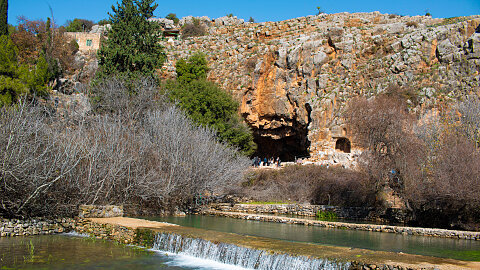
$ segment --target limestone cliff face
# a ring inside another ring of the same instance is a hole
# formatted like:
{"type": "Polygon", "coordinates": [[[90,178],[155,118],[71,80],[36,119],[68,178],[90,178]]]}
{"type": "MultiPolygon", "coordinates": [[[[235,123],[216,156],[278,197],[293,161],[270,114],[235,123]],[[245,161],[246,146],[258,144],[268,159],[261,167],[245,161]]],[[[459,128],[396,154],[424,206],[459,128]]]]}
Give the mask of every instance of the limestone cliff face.
{"type": "Polygon", "coordinates": [[[480,16],[445,19],[435,19],[423,16],[404,17],[374,13],[345,13],[304,17],[285,21],[254,24],[241,21],[226,25],[216,23],[209,27],[209,34],[203,37],[191,38],[166,44],[169,60],[164,69],[165,73],[174,73],[174,62],[197,51],[206,53],[210,63],[209,79],[215,81],[231,92],[241,103],[240,113],[254,132],[259,148],[259,155],[281,156],[285,159],[292,159],[296,156],[309,156],[312,161],[335,159],[341,163],[351,160],[351,155],[340,155],[336,147],[348,153],[350,149],[348,129],[343,123],[341,113],[346,101],[357,95],[371,96],[380,93],[391,83],[414,88],[420,101],[416,108],[433,106],[439,101],[451,99],[473,92],[479,94],[480,50],[480,16]]]}

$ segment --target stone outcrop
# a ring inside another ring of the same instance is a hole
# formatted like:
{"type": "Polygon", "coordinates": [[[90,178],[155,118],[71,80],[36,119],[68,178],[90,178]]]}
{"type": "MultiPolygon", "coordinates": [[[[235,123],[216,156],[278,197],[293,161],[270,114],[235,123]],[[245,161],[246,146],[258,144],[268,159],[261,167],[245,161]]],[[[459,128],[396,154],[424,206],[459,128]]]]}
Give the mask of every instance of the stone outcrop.
{"type": "Polygon", "coordinates": [[[170,44],[165,43],[168,60],[163,70],[165,76],[174,76],[175,60],[187,57],[198,50],[207,54],[210,65],[209,79],[218,83],[233,94],[241,104],[240,113],[253,131],[259,147],[257,154],[263,156],[279,156],[284,160],[291,160],[295,157],[309,156],[311,162],[330,162],[335,153],[344,152],[345,156],[337,157],[337,164],[349,164],[358,151],[341,116],[343,108],[348,100],[357,95],[372,96],[382,92],[391,84],[410,87],[415,90],[420,102],[411,100],[412,110],[423,110],[445,100],[451,100],[466,94],[477,93],[480,85],[479,32],[480,16],[440,19],[423,16],[401,16],[373,13],[344,13],[302,17],[279,22],[247,23],[224,17],[216,20],[210,25],[206,36],[186,39],[170,44]],[[337,145],[341,139],[345,146],[337,145]]]}

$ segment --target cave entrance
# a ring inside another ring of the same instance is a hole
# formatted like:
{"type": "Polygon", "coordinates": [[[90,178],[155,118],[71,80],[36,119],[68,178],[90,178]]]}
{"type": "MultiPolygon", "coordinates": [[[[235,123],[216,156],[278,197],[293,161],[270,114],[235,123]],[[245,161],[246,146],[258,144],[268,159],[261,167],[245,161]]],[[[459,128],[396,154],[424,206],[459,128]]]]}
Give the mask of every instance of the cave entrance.
{"type": "Polygon", "coordinates": [[[257,150],[253,156],[257,156],[263,160],[265,158],[274,158],[279,157],[283,161],[295,161],[296,158],[302,158],[309,157],[308,147],[309,143],[305,134],[305,136],[294,135],[294,136],[285,137],[280,139],[273,139],[272,137],[256,136],[255,135],[254,140],[257,145],[257,150]]]}
{"type": "Polygon", "coordinates": [[[335,145],[335,149],[346,153],[350,153],[351,151],[351,143],[349,139],[348,138],[340,137],[342,138],[338,138],[335,145]]]}

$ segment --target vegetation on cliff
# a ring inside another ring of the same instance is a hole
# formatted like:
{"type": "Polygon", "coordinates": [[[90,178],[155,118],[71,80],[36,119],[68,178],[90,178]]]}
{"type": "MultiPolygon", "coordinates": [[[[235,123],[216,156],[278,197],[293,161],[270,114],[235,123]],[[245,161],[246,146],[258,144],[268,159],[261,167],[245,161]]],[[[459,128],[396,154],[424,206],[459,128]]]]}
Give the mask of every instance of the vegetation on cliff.
{"type": "Polygon", "coordinates": [[[253,154],[255,146],[251,132],[246,125],[242,123],[237,113],[239,105],[230,94],[213,83],[206,80],[208,68],[206,59],[204,55],[198,53],[193,55],[187,60],[182,59],[178,61],[176,66],[177,74],[177,80],[167,82],[164,87],[171,100],[176,103],[190,116],[193,121],[199,125],[209,127],[216,131],[219,140],[227,143],[232,146],[237,148],[247,155],[253,154]]]}

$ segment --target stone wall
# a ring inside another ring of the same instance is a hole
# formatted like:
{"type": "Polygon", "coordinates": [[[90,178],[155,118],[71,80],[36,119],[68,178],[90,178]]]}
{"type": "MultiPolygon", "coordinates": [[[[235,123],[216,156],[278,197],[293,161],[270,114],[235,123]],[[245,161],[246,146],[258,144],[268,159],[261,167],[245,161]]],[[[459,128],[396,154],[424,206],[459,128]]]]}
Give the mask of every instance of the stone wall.
{"type": "Polygon", "coordinates": [[[339,218],[358,220],[368,220],[370,214],[373,210],[373,208],[357,207],[344,207],[321,205],[312,205],[290,204],[236,204],[232,205],[227,203],[221,203],[217,204],[213,204],[208,206],[209,209],[214,210],[230,212],[235,212],[250,213],[292,215],[314,217],[318,211],[334,212],[339,218]]]}
{"type": "Polygon", "coordinates": [[[365,224],[361,224],[341,222],[337,222],[314,220],[310,220],[298,218],[294,218],[254,214],[214,211],[204,211],[203,214],[208,215],[220,216],[240,219],[261,221],[268,222],[282,223],[324,227],[329,228],[335,228],[351,230],[371,231],[378,232],[383,232],[410,235],[426,236],[463,239],[470,240],[480,240],[480,232],[461,231],[429,228],[409,227],[385,225],[365,224]]]}
{"type": "Polygon", "coordinates": [[[80,206],[79,207],[79,217],[82,218],[97,218],[118,217],[122,217],[124,213],[123,208],[123,206],[107,205],[108,206],[90,205],[82,205],[80,206]]]}
{"type": "Polygon", "coordinates": [[[99,239],[103,239],[114,240],[122,243],[129,244],[134,244],[136,235],[135,230],[133,229],[118,225],[97,223],[86,219],[80,219],[76,224],[74,229],[76,232],[89,235],[99,239]]]}
{"type": "Polygon", "coordinates": [[[75,225],[75,220],[70,218],[64,218],[51,220],[39,218],[35,219],[22,220],[14,219],[0,219],[0,236],[3,237],[18,236],[41,235],[45,235],[66,232],[70,231],[75,225]]]}

